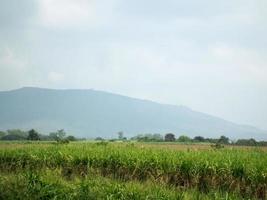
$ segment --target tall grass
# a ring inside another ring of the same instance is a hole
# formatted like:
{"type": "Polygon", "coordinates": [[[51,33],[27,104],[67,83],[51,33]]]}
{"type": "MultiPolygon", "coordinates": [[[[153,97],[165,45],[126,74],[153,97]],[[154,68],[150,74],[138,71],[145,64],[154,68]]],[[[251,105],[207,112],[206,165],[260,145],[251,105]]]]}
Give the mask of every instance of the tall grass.
{"type": "Polygon", "coordinates": [[[244,197],[266,198],[267,188],[267,154],[259,150],[232,150],[228,149],[197,151],[183,151],[167,150],[151,148],[140,148],[133,145],[115,145],[103,143],[98,144],[86,143],[76,143],[65,145],[46,144],[42,145],[26,144],[17,148],[0,148],[0,167],[2,170],[11,171],[24,169],[36,171],[44,169],[60,169],[63,176],[70,177],[75,175],[87,176],[91,173],[125,181],[133,180],[140,181],[145,181],[149,180],[161,184],[182,189],[195,189],[203,193],[209,193],[210,191],[217,190],[224,192],[237,193],[244,197]]]}
{"type": "Polygon", "coordinates": [[[210,199],[219,200],[223,199],[232,200],[236,200],[241,198],[241,196],[237,194],[223,193],[219,191],[211,191],[208,193],[201,193],[196,190],[192,189],[184,191],[173,187],[168,187],[165,185],[155,183],[150,181],[144,182],[131,181],[125,182],[99,176],[87,176],[86,178],[69,180],[61,176],[57,170],[52,171],[50,170],[43,170],[38,172],[26,171],[21,171],[15,174],[10,174],[0,173],[0,199],[10,200],[23,199],[57,199],[62,200],[75,199],[84,200],[82,199],[95,200],[188,200],[197,199],[206,200],[210,199]]]}

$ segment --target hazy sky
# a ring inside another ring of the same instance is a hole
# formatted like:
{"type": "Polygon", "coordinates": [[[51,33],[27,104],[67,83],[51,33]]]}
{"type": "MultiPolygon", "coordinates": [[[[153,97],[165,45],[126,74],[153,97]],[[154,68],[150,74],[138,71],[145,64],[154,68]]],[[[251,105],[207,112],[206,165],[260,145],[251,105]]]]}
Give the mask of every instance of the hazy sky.
{"type": "Polygon", "coordinates": [[[23,0],[0,0],[0,90],[7,90],[27,86],[33,86],[53,88],[92,88],[160,102],[187,106],[193,109],[218,116],[237,123],[254,125],[267,130],[267,0],[261,0],[163,0],[23,0]]]}

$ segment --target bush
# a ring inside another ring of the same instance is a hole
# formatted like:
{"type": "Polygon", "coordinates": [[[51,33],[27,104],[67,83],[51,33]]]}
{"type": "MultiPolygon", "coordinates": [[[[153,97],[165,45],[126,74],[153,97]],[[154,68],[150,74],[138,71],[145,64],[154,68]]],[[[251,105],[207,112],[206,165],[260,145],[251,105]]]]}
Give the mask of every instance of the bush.
{"type": "Polygon", "coordinates": [[[221,149],[225,147],[220,143],[215,143],[217,144],[212,144],[211,147],[215,149],[221,149]]]}

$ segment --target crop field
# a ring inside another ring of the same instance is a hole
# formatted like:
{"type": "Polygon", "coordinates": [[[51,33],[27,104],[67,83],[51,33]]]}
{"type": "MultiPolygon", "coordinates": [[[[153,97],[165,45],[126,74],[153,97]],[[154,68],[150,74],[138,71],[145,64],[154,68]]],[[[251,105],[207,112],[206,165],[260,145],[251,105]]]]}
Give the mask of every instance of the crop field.
{"type": "Polygon", "coordinates": [[[207,145],[195,145],[143,143],[117,142],[76,142],[65,144],[29,142],[30,143],[0,143],[0,199],[267,199],[267,153],[265,148],[227,147],[220,149],[214,149],[207,145]]]}

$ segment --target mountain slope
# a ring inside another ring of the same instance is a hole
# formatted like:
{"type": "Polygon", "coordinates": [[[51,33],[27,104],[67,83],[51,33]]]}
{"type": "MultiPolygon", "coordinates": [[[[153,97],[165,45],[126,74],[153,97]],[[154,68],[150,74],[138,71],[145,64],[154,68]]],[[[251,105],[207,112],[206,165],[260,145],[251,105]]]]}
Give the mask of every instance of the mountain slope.
{"type": "Polygon", "coordinates": [[[114,137],[118,131],[124,131],[128,137],[141,133],[161,133],[172,132],[178,135],[183,134],[190,136],[201,135],[207,137],[217,137],[221,135],[225,135],[231,138],[246,138],[267,139],[267,132],[248,126],[243,126],[232,123],[219,118],[198,112],[193,111],[187,107],[161,104],[149,101],[136,99],[110,93],[92,90],[58,90],[35,88],[31,88],[27,87],[11,91],[0,92],[0,129],[20,128],[25,129],[34,128],[46,132],[52,131],[63,128],[68,132],[77,136],[88,137],[94,137],[98,136],[107,137],[114,137]]]}

